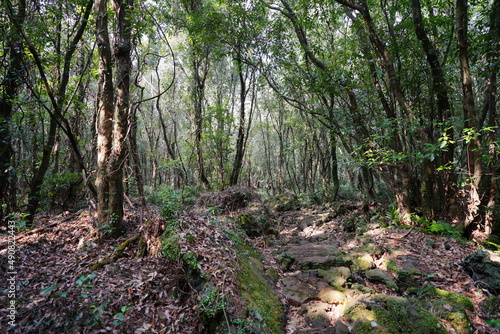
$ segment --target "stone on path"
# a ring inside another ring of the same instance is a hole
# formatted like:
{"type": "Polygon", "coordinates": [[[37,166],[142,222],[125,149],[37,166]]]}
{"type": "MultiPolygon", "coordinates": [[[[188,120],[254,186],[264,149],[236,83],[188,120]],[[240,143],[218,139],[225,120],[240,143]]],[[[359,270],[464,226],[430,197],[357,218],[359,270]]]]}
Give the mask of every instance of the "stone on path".
{"type": "Polygon", "coordinates": [[[389,272],[379,269],[373,269],[365,272],[367,279],[374,283],[380,283],[384,284],[389,287],[396,288],[397,288],[397,286],[393,277],[389,272]]]}
{"type": "Polygon", "coordinates": [[[303,268],[320,267],[324,268],[338,265],[342,260],[338,250],[338,243],[323,244],[307,243],[306,244],[296,245],[290,247],[284,254],[289,257],[298,265],[303,268]]]}
{"type": "Polygon", "coordinates": [[[351,270],[347,267],[334,267],[327,270],[321,269],[318,270],[318,275],[322,278],[328,283],[332,286],[340,288],[346,283],[347,279],[351,276],[351,270]]]}
{"type": "Polygon", "coordinates": [[[280,280],[284,287],[284,295],[291,304],[300,305],[316,297],[318,291],[310,284],[301,280],[296,276],[288,276],[280,280]]]}

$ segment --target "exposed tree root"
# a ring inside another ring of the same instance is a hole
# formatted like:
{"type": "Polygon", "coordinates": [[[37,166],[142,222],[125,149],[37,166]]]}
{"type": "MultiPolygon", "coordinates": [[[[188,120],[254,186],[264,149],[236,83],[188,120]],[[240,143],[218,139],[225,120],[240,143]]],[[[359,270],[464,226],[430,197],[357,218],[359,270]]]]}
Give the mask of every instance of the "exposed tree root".
{"type": "Polygon", "coordinates": [[[130,238],[125,240],[113,253],[110,257],[104,259],[95,264],[91,267],[92,270],[96,270],[104,266],[117,260],[122,254],[128,245],[136,240],[140,238],[140,234],[137,234],[130,238]]]}

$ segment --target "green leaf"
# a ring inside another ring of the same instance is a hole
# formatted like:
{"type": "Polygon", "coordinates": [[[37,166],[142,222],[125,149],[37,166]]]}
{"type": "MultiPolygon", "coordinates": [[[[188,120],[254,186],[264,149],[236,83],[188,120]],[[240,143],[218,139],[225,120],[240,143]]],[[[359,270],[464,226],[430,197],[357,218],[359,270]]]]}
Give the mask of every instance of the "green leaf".
{"type": "Polygon", "coordinates": [[[48,294],[52,291],[58,288],[57,286],[53,285],[54,286],[50,286],[41,290],[40,289],[40,294],[44,295],[48,294]]]}

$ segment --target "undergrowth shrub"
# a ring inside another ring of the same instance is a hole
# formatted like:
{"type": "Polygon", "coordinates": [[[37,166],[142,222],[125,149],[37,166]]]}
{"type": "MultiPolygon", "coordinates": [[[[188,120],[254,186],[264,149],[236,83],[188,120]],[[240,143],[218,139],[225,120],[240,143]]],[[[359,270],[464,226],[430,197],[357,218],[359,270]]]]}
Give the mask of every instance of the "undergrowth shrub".
{"type": "Polygon", "coordinates": [[[56,208],[66,209],[71,205],[78,201],[83,185],[81,173],[74,173],[68,173],[52,174],[45,177],[41,189],[41,206],[42,210],[48,210],[56,208]]]}
{"type": "Polygon", "coordinates": [[[192,206],[195,202],[199,193],[198,189],[194,187],[185,187],[181,189],[176,189],[170,186],[164,186],[153,189],[148,195],[148,202],[157,205],[161,207],[169,205],[173,208],[176,207],[187,207],[192,206]]]}

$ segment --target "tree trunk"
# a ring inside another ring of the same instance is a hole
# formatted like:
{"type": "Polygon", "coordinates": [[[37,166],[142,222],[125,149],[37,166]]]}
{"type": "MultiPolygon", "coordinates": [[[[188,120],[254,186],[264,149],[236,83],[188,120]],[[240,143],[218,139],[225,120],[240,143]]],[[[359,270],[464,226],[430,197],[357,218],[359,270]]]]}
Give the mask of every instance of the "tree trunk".
{"type": "Polygon", "coordinates": [[[129,109],[131,110],[130,121],[130,133],[129,137],[130,153],[131,154],[134,166],[134,174],[135,174],[138,191],[142,205],[145,206],[147,205],[144,193],[144,183],[137,145],[137,124],[136,107],[129,109]]]}
{"type": "Polygon", "coordinates": [[[497,178],[500,172],[496,150],[497,148],[495,142],[498,137],[498,126],[496,100],[497,96],[497,76],[500,69],[500,0],[495,0],[492,5],[490,16],[490,33],[491,37],[490,44],[492,47],[488,53],[489,63],[489,69],[486,81],[484,111],[489,117],[488,126],[493,130],[488,133],[488,142],[490,158],[487,164],[488,171],[485,182],[486,202],[486,214],[484,220],[486,234],[495,234],[500,237],[500,219],[498,211],[495,207],[497,202],[497,178]]]}
{"type": "MultiPolygon", "coordinates": [[[[359,4],[348,0],[336,0],[337,2],[357,11],[361,14],[366,25],[369,40],[371,45],[378,55],[381,62],[381,68],[385,70],[390,93],[394,95],[396,101],[400,108],[402,117],[398,118],[396,108],[391,106],[388,102],[384,94],[374,63],[370,61],[369,64],[373,82],[379,98],[386,114],[387,118],[393,122],[394,129],[391,135],[392,139],[392,145],[391,149],[398,153],[406,153],[405,139],[402,138],[398,130],[401,127],[400,120],[405,119],[412,121],[416,119],[414,114],[406,99],[395,67],[389,50],[381,39],[378,33],[370,13],[367,1],[363,0],[359,4]]],[[[396,162],[396,164],[381,166],[383,179],[394,194],[400,216],[405,222],[410,222],[410,215],[419,204],[415,202],[419,195],[419,190],[417,187],[417,177],[410,172],[411,169],[407,162],[396,162]]]]}
{"type": "Polygon", "coordinates": [[[109,39],[107,9],[107,0],[96,0],[95,4],[96,10],[96,21],[97,43],[99,51],[100,77],[97,132],[98,136],[98,169],[96,181],[96,186],[98,194],[98,219],[99,239],[116,236],[122,232],[123,212],[123,168],[126,150],[125,141],[128,128],[130,74],[131,62],[130,58],[131,46],[131,30],[130,13],[133,4],[132,0],[123,1],[113,0],[113,7],[115,14],[117,26],[115,45],[113,51],[116,68],[116,98],[114,95],[111,45],[109,39]]]}
{"type": "MultiPolygon", "coordinates": [[[[206,63],[204,69],[202,69],[202,61],[193,49],[193,54],[194,86],[194,112],[195,134],[195,144],[197,159],[199,180],[205,188],[210,189],[210,184],[206,175],[205,170],[203,152],[203,143],[202,139],[203,129],[203,109],[205,94],[205,81],[208,70],[208,66],[206,63]]],[[[208,58],[204,60],[208,63],[208,58]]]]}
{"type": "Polygon", "coordinates": [[[468,207],[466,211],[466,218],[464,224],[465,229],[469,234],[478,229],[481,202],[480,185],[482,174],[481,154],[480,149],[481,145],[477,120],[470,69],[468,55],[467,24],[468,26],[468,5],[467,0],[456,0],[456,22],[458,53],[459,58],[462,88],[462,93],[465,135],[467,136],[466,143],[468,188],[468,207]]]}
{"type": "MultiPolygon", "coordinates": [[[[99,57],[99,87],[97,109],[97,173],[96,178],[97,202],[97,206],[99,237],[102,238],[105,236],[105,226],[110,225],[110,218],[113,213],[109,211],[109,197],[110,187],[107,172],[108,162],[112,146],[112,141],[114,101],[112,59],[111,46],[109,38],[107,8],[107,0],[96,0],[95,4],[96,16],[96,34],[99,57]]],[[[118,213],[122,212],[121,208],[118,213]]]]}
{"type": "Polygon", "coordinates": [[[244,144],[245,142],[245,109],[246,97],[248,92],[246,86],[246,80],[245,76],[243,72],[243,66],[241,56],[241,54],[238,54],[236,59],[240,84],[240,113],[235,155],[232,172],[230,178],[229,186],[233,186],[237,184],[241,172],[245,150],[244,144]]]}
{"type": "MultiPolygon", "coordinates": [[[[17,95],[17,90],[21,83],[22,73],[23,69],[22,64],[23,51],[22,38],[21,34],[12,27],[7,38],[8,54],[8,69],[6,75],[3,79],[1,84],[0,111],[0,190],[0,226],[4,216],[15,209],[15,195],[14,176],[11,165],[13,150],[11,144],[10,122],[14,109],[14,105],[17,95]]],[[[19,26],[23,26],[26,14],[26,0],[19,0],[17,13],[13,14],[13,18],[19,26]]]]}
{"type": "Polygon", "coordinates": [[[331,165],[331,182],[329,194],[330,199],[332,202],[336,200],[340,186],[338,174],[337,146],[336,136],[334,131],[330,129],[329,134],[329,141],[331,165]]]}
{"type": "MultiPolygon", "coordinates": [[[[454,145],[450,140],[441,155],[441,159],[431,160],[427,158],[423,160],[422,185],[422,205],[425,216],[430,219],[444,219],[447,215],[447,203],[455,203],[456,191],[453,186],[456,180],[455,176],[452,169],[446,167],[443,171],[438,171],[438,167],[443,166],[448,166],[453,163],[454,145]]],[[[439,131],[439,135],[443,135],[449,138],[453,138],[454,134],[453,127],[449,126],[449,122],[451,117],[451,109],[445,77],[444,73],[439,60],[439,52],[432,43],[429,38],[423,24],[420,2],[420,0],[412,0],[413,20],[417,37],[421,43],[431,70],[432,82],[432,89],[436,97],[438,114],[435,120],[432,114],[427,115],[427,119],[429,123],[428,129],[425,140],[432,145],[437,145],[437,140],[433,123],[437,121],[445,127],[439,131]]]]}

